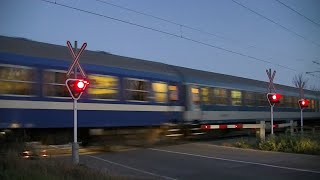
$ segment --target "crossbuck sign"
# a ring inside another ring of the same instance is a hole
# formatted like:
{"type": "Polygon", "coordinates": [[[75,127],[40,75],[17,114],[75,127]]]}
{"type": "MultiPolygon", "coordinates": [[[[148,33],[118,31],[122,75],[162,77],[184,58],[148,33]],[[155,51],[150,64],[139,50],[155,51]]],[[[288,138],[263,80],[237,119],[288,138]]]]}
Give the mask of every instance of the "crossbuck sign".
{"type": "Polygon", "coordinates": [[[67,41],[68,48],[73,58],[73,62],[71,66],[69,68],[66,75],[67,77],[68,78],[69,78],[71,74],[73,69],[76,67],[78,68],[80,72],[84,79],[85,77],[86,79],[86,75],[84,71],[80,65],[79,60],[79,58],[82,53],[86,47],[87,45],[87,43],[84,43],[81,48],[77,54],[75,53],[71,44],[70,41],[67,41]]]}

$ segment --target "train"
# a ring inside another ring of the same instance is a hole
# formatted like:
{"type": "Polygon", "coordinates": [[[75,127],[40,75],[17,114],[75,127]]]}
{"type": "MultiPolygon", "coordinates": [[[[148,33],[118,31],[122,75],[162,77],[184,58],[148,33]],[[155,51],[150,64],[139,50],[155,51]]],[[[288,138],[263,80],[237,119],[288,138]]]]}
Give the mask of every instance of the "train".
{"type": "MultiPolygon", "coordinates": [[[[80,63],[85,71],[90,84],[78,101],[78,127],[82,129],[102,129],[128,127],[137,127],[160,126],[167,123],[188,125],[219,124],[246,123],[255,122],[259,120],[270,120],[270,106],[266,97],[269,84],[266,82],[250,79],[194,69],[116,55],[101,51],[91,51],[87,50],[80,56],[80,63]]],[[[73,101],[65,85],[67,71],[73,59],[67,47],[29,40],[24,38],[0,36],[0,129],[58,129],[65,128],[70,130],[73,126],[73,101]]],[[[275,107],[275,120],[300,120],[300,111],[298,103],[299,95],[299,89],[284,85],[276,84],[277,92],[283,95],[280,104],[275,107]]],[[[315,120],[320,118],[320,99],[318,91],[304,90],[305,98],[310,99],[310,106],[304,110],[304,120],[315,120]]]]}

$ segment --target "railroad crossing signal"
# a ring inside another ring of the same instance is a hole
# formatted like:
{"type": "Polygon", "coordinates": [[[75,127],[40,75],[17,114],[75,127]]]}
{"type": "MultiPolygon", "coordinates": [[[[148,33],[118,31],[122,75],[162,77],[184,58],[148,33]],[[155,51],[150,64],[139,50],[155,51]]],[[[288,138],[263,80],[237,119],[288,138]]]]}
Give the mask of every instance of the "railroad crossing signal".
{"type": "Polygon", "coordinates": [[[301,131],[303,134],[303,109],[308,107],[310,102],[308,99],[303,99],[303,98],[299,100],[298,101],[300,109],[300,116],[301,120],[300,118],[301,126],[301,131]]]}
{"type": "Polygon", "coordinates": [[[89,84],[90,83],[86,80],[82,79],[67,79],[66,81],[66,85],[73,99],[78,100],[89,84]]]}
{"type": "Polygon", "coordinates": [[[267,98],[271,106],[273,106],[278,103],[280,103],[280,99],[282,98],[282,95],[277,93],[268,93],[267,96],[267,98]]]}
{"type": "Polygon", "coordinates": [[[71,44],[70,41],[67,41],[68,48],[73,58],[73,62],[72,64],[69,68],[66,75],[68,77],[70,77],[71,74],[73,69],[77,67],[78,67],[79,70],[83,78],[86,78],[86,75],[84,71],[80,65],[79,60],[79,58],[82,53],[86,47],[87,45],[87,43],[84,43],[81,48],[79,52],[77,54],[75,53],[71,44]]]}
{"type": "Polygon", "coordinates": [[[307,99],[301,99],[298,101],[300,108],[300,109],[307,108],[309,105],[310,101],[307,99]]]}
{"type": "Polygon", "coordinates": [[[275,105],[275,104],[280,103],[280,99],[282,96],[281,94],[275,93],[268,93],[267,96],[268,102],[269,100],[270,107],[271,123],[271,135],[273,135],[273,129],[274,127],[273,124],[274,126],[273,121],[274,117],[273,108],[275,105]]]}
{"type": "Polygon", "coordinates": [[[74,141],[72,144],[72,158],[74,163],[77,164],[79,163],[79,146],[77,142],[77,128],[78,124],[77,117],[77,101],[80,97],[86,88],[89,84],[90,83],[86,80],[86,75],[79,62],[79,58],[82,53],[86,47],[88,43],[84,43],[78,53],[74,52],[76,51],[77,47],[77,42],[75,42],[75,51],[74,51],[72,46],[70,42],[68,41],[67,40],[67,45],[70,52],[72,56],[73,60],[72,64],[69,68],[66,75],[68,79],[67,79],[65,83],[71,95],[74,100],[73,106],[74,116],[74,141]],[[77,79],[77,68],[78,68],[83,78],[84,79],[77,79]],[[74,70],[74,79],[69,78],[73,70],[74,70]]]}
{"type": "Polygon", "coordinates": [[[266,69],[267,76],[268,74],[269,81],[269,85],[268,89],[269,93],[267,94],[267,98],[269,102],[270,106],[271,124],[271,133],[273,136],[273,118],[274,114],[273,112],[273,108],[275,104],[280,103],[280,98],[283,96],[280,94],[275,93],[276,91],[273,81],[276,73],[276,71],[271,72],[271,69],[267,70],[266,69]]]}

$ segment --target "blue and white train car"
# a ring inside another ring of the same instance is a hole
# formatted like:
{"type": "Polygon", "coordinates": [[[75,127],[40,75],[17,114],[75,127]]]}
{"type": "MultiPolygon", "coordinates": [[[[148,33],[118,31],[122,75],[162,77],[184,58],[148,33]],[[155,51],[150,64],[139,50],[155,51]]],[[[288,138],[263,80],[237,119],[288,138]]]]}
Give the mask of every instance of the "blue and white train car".
{"type": "MultiPolygon", "coordinates": [[[[245,123],[254,122],[258,120],[270,121],[270,106],[266,96],[269,84],[265,82],[215,73],[184,68],[179,68],[179,70],[184,76],[185,84],[187,92],[186,110],[184,113],[184,121],[187,122],[205,124],[216,124],[245,123]]],[[[299,95],[299,90],[296,88],[276,84],[277,92],[283,95],[281,102],[274,107],[275,114],[274,116],[275,120],[296,120],[300,119],[300,111],[298,103],[299,95]]],[[[305,98],[310,99],[310,106],[306,109],[304,109],[304,119],[309,120],[319,119],[320,115],[319,110],[319,100],[320,96],[319,92],[305,90],[304,92],[305,98]]]]}
{"type": "MultiPolygon", "coordinates": [[[[109,54],[104,52],[85,51],[79,60],[88,75],[90,85],[79,101],[78,108],[78,126],[84,128],[136,127],[140,126],[157,126],[167,123],[196,124],[211,124],[246,123],[258,120],[268,120],[270,116],[270,108],[266,96],[268,83],[260,81],[175,66],[109,54]]],[[[72,60],[70,53],[66,46],[60,46],[23,39],[0,36],[0,129],[9,128],[69,128],[73,127],[72,101],[65,85],[66,71],[72,60]]],[[[298,102],[299,90],[295,88],[276,84],[277,89],[284,97],[279,105],[275,107],[275,120],[298,120],[300,116],[298,102]]],[[[320,119],[319,106],[320,98],[317,92],[306,90],[305,97],[311,100],[309,108],[304,110],[305,119],[320,119]]]]}
{"type": "MultiPolygon", "coordinates": [[[[102,52],[85,51],[80,59],[80,63],[88,75],[90,84],[87,90],[82,96],[78,103],[78,127],[97,128],[148,126],[156,126],[170,122],[176,122],[182,119],[183,106],[179,92],[181,88],[180,80],[167,65],[160,66],[156,63],[140,60],[135,60],[102,52]]],[[[66,71],[71,63],[71,56],[65,47],[30,41],[25,39],[0,37],[0,115],[0,129],[9,128],[73,128],[73,102],[65,85],[66,71]]]]}

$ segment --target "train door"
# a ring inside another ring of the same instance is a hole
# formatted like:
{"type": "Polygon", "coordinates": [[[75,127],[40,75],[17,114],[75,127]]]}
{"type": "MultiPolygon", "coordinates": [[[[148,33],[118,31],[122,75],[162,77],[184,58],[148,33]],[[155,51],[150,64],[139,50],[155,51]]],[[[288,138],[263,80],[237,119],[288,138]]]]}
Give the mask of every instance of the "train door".
{"type": "Polygon", "coordinates": [[[173,84],[169,84],[168,87],[168,111],[170,115],[169,122],[175,124],[177,124],[178,123],[180,118],[179,119],[178,112],[179,112],[178,105],[178,89],[177,85],[173,84]]]}
{"type": "Polygon", "coordinates": [[[188,110],[186,110],[184,119],[189,122],[193,122],[198,121],[201,119],[200,98],[200,88],[199,86],[191,85],[187,85],[186,88],[186,109],[188,110]]]}

